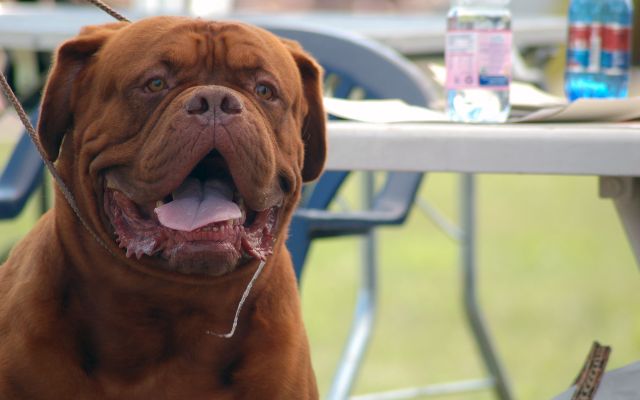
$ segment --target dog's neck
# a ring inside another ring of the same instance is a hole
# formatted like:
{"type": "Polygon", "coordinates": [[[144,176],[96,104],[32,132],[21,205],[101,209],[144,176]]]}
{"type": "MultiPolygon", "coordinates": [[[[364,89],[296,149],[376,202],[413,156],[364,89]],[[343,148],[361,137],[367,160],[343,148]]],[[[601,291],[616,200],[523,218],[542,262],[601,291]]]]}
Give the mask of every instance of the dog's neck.
{"type": "Polygon", "coordinates": [[[108,252],[89,235],[69,207],[58,201],[55,218],[66,261],[65,269],[62,273],[65,281],[65,317],[81,328],[73,333],[81,354],[83,367],[89,372],[95,369],[116,373],[120,371],[137,371],[141,374],[158,363],[159,358],[176,357],[188,354],[214,359],[212,352],[220,352],[220,348],[231,347],[249,333],[249,324],[256,300],[272,273],[268,268],[257,282],[245,305],[235,337],[230,340],[210,335],[206,331],[225,333],[230,330],[238,303],[255,269],[252,265],[202,284],[179,282],[152,276],[137,270],[108,252]]]}

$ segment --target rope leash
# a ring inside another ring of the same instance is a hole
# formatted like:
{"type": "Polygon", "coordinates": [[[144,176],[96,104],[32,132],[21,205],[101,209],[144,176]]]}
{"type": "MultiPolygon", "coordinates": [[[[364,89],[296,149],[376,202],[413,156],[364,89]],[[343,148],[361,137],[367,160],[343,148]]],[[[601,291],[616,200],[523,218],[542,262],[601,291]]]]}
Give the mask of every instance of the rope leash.
{"type": "Polygon", "coordinates": [[[86,0],[105,12],[117,20],[125,22],[131,22],[131,21],[100,0],[86,0]]]}
{"type": "MultiPolygon", "coordinates": [[[[5,96],[16,111],[22,123],[30,137],[42,159],[46,167],[52,176],[67,202],[80,221],[83,226],[98,243],[111,255],[115,255],[107,245],[89,225],[80,212],[75,199],[52,163],[47,156],[38,138],[37,133],[30,121],[26,112],[8,82],[3,71],[0,70],[0,85],[5,96]]],[[[113,17],[121,21],[130,22],[128,19],[100,0],[86,0],[93,4],[113,17]]]]}
{"type": "MultiPolygon", "coordinates": [[[[13,106],[42,159],[44,163],[64,197],[70,207],[76,215],[83,226],[91,235],[110,255],[116,256],[107,245],[90,226],[82,216],[73,195],[70,191],[57,171],[54,165],[47,156],[40,142],[36,131],[30,121],[26,112],[8,82],[2,70],[0,70],[0,86],[6,97],[13,106]]],[[[205,331],[206,334],[226,339],[233,337],[237,328],[239,317],[245,302],[249,295],[254,284],[262,272],[266,263],[266,260],[261,260],[259,265],[245,289],[236,309],[231,329],[228,333],[223,334],[214,332],[210,330],[205,331]]],[[[128,22],[132,22],[100,0],[86,0],[91,3],[119,21],[128,22]]]]}
{"type": "Polygon", "coordinates": [[[21,121],[35,146],[43,161],[61,191],[67,202],[84,227],[91,235],[110,255],[115,255],[107,245],[88,224],[81,214],[74,197],[66,185],[53,164],[47,156],[39,140],[36,132],[20,102],[11,88],[3,72],[0,70],[0,85],[5,95],[16,111],[21,121]]]}

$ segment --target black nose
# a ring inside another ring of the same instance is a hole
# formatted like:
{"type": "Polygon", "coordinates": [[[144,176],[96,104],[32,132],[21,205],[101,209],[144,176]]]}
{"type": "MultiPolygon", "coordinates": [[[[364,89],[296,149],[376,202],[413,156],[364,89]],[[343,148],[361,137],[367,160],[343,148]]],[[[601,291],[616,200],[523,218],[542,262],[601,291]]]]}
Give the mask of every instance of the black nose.
{"type": "Polygon", "coordinates": [[[216,114],[220,113],[229,115],[240,114],[244,108],[242,103],[236,94],[230,89],[218,86],[211,86],[198,89],[186,103],[186,112],[192,115],[216,114]]]}

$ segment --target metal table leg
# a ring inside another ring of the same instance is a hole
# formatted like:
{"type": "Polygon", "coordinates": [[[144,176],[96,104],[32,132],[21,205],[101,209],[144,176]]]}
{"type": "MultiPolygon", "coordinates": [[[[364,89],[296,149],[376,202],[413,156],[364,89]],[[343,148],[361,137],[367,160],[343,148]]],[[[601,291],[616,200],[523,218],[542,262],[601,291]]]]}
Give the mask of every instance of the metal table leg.
{"type": "Polygon", "coordinates": [[[640,178],[634,177],[601,177],[599,186],[600,196],[604,198],[609,198],[613,200],[619,217],[625,230],[628,241],[634,253],[637,265],[640,269],[640,178]]]}
{"type": "Polygon", "coordinates": [[[462,228],[461,255],[463,286],[463,298],[466,315],[484,363],[494,382],[497,396],[502,400],[509,400],[514,398],[505,372],[499,360],[478,301],[475,260],[475,180],[473,175],[464,173],[461,177],[461,222],[462,228]]]}

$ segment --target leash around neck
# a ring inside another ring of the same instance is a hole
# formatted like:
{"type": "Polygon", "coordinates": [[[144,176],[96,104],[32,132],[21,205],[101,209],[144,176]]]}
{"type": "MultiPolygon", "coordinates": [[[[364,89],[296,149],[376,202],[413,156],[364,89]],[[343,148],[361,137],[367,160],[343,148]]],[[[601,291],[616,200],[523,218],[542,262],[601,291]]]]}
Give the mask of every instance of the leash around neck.
{"type": "Polygon", "coordinates": [[[117,20],[124,22],[131,22],[131,21],[100,0],[86,0],[102,10],[117,20]]]}
{"type": "MultiPolygon", "coordinates": [[[[26,112],[17,98],[7,81],[3,71],[0,70],[0,86],[5,95],[16,111],[21,121],[40,155],[42,160],[49,171],[68,204],[75,214],[83,226],[91,235],[110,255],[115,256],[113,252],[90,226],[81,214],[76,201],[73,195],[64,182],[54,165],[47,156],[38,137],[35,129],[31,123],[26,112]]],[[[240,313],[246,300],[248,297],[255,282],[263,271],[266,261],[260,259],[260,263],[246,287],[236,309],[231,329],[228,333],[222,334],[207,330],[205,334],[227,339],[233,337],[237,327],[240,313]]]]}
{"type": "MultiPolygon", "coordinates": [[[[111,255],[116,255],[89,225],[81,214],[74,197],[59,174],[54,165],[49,159],[46,154],[34,128],[29,119],[26,112],[8,82],[2,70],[0,70],[0,86],[6,97],[12,105],[19,117],[42,159],[68,204],[84,227],[96,241],[99,244],[111,255]]],[[[128,19],[100,0],[86,0],[107,13],[119,21],[130,22],[128,19]]]]}
{"type": "MultiPolygon", "coordinates": [[[[55,167],[46,154],[35,129],[31,123],[26,112],[8,82],[2,70],[0,70],[0,86],[6,97],[12,105],[35,146],[41,158],[67,202],[83,226],[90,234],[110,255],[115,256],[114,252],[107,245],[90,226],[81,213],[74,197],[55,167]]],[[[206,334],[226,339],[233,337],[236,331],[240,314],[245,302],[249,295],[254,284],[264,269],[266,261],[260,259],[260,263],[246,287],[238,304],[235,313],[231,329],[228,333],[220,334],[207,329],[206,334]]],[[[118,13],[109,6],[100,0],[87,0],[118,20],[126,22],[131,22],[126,18],[118,13]]]]}
{"type": "Polygon", "coordinates": [[[109,254],[114,255],[113,251],[107,245],[89,225],[85,219],[81,214],[76,201],[73,195],[58,172],[54,165],[47,156],[38,137],[35,129],[31,123],[26,112],[10,86],[3,72],[0,70],[0,86],[5,95],[16,111],[21,121],[40,155],[42,160],[49,171],[68,204],[75,214],[83,226],[90,234],[109,254]]]}

